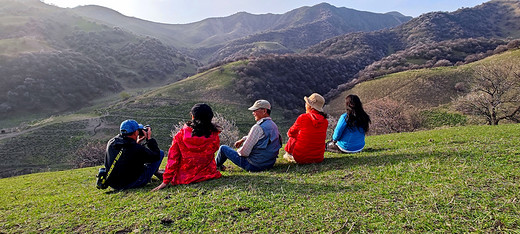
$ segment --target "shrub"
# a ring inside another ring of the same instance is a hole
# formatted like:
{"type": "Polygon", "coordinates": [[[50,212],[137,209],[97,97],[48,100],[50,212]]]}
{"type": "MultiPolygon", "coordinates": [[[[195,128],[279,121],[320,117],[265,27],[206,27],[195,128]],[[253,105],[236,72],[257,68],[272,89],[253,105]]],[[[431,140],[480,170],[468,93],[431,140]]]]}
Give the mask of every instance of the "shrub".
{"type": "Polygon", "coordinates": [[[124,92],[122,92],[118,95],[120,96],[122,100],[126,100],[130,98],[132,96],[126,92],[122,91],[124,92]]]}
{"type": "Polygon", "coordinates": [[[215,116],[213,120],[214,123],[221,127],[222,131],[219,136],[220,138],[221,145],[227,145],[232,146],[240,137],[240,135],[238,127],[237,127],[235,122],[231,120],[228,120],[225,118],[219,113],[215,113],[215,116]]]}
{"type": "Polygon", "coordinates": [[[73,160],[74,168],[81,168],[94,166],[103,165],[104,163],[106,148],[106,144],[99,142],[87,142],[85,145],[79,148],[75,151],[76,156],[73,160]]]}
{"type": "MultiPolygon", "coordinates": [[[[215,112],[215,115],[213,119],[213,123],[219,126],[222,130],[222,131],[219,135],[221,145],[227,145],[231,146],[238,140],[240,136],[238,127],[237,127],[235,122],[231,120],[228,120],[225,118],[219,113],[215,112]]],[[[173,129],[171,132],[172,139],[175,135],[177,133],[182,129],[185,124],[186,123],[181,121],[176,124],[173,125],[173,129]]]]}
{"type": "Polygon", "coordinates": [[[371,116],[370,135],[379,134],[383,134],[413,131],[419,127],[420,120],[416,114],[417,111],[411,106],[404,103],[386,98],[382,99],[377,99],[366,104],[366,112],[371,116]]]}

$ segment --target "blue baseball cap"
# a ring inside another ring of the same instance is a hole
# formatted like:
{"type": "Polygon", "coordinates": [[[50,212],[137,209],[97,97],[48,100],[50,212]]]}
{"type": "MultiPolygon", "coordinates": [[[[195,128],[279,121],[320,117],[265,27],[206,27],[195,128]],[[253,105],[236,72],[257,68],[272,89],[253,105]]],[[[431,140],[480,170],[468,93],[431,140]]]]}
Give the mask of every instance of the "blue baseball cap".
{"type": "Polygon", "coordinates": [[[130,119],[122,122],[120,126],[120,130],[121,134],[129,134],[134,132],[138,130],[139,129],[143,129],[143,125],[142,124],[138,124],[135,120],[130,119]]]}

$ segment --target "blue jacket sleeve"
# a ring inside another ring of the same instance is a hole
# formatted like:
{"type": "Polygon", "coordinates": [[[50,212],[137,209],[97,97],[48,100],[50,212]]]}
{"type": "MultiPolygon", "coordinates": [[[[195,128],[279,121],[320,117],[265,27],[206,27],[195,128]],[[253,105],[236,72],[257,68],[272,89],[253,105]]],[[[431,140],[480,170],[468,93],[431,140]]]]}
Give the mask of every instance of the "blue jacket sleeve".
{"type": "Polygon", "coordinates": [[[342,114],[338,121],[337,125],[334,131],[332,139],[334,140],[332,141],[339,141],[342,135],[343,135],[343,131],[345,130],[347,122],[347,113],[343,113],[345,114],[342,114]]]}

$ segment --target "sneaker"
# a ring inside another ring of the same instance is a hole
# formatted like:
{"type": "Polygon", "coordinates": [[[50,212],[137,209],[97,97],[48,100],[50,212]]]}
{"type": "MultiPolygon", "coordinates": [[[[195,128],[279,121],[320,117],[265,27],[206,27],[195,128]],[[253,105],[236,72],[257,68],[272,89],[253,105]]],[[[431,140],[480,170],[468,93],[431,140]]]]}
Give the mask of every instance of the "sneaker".
{"type": "Polygon", "coordinates": [[[293,163],[297,161],[294,160],[294,157],[290,154],[286,152],[283,157],[285,159],[289,162],[293,163]]]}
{"type": "Polygon", "coordinates": [[[330,141],[326,143],[325,151],[329,152],[338,153],[342,153],[340,149],[338,147],[333,141],[330,141]]]}
{"type": "Polygon", "coordinates": [[[164,170],[158,170],[153,174],[161,181],[163,180],[163,178],[164,170]]]}

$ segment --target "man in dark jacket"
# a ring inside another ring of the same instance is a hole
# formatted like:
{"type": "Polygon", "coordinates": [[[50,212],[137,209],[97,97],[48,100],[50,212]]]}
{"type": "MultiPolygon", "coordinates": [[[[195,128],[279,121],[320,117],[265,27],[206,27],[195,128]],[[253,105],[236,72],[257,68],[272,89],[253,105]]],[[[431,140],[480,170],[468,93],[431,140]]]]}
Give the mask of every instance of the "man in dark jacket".
{"type": "Polygon", "coordinates": [[[108,174],[106,181],[107,185],[115,189],[127,189],[141,187],[150,182],[151,178],[154,174],[158,177],[162,177],[158,170],[164,156],[164,153],[159,148],[155,139],[151,137],[151,128],[143,129],[143,125],[139,124],[134,120],[124,120],[120,126],[120,134],[108,141],[106,150],[105,167],[108,174]]]}

